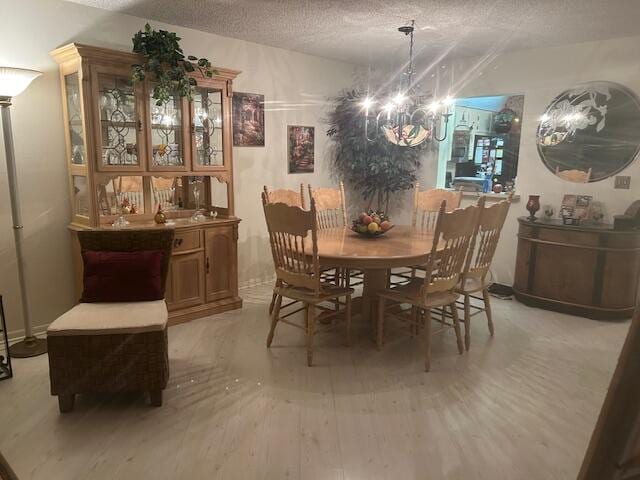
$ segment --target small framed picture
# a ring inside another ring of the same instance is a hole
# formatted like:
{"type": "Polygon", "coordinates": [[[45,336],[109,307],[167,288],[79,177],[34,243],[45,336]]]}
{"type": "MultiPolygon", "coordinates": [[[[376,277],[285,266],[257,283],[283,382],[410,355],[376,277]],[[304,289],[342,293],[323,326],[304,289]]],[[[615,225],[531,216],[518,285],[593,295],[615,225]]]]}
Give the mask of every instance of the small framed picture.
{"type": "Polygon", "coordinates": [[[288,173],[292,174],[299,173],[314,173],[314,168],[315,128],[308,126],[295,126],[289,125],[287,128],[288,141],[287,145],[288,167],[288,173]]]}

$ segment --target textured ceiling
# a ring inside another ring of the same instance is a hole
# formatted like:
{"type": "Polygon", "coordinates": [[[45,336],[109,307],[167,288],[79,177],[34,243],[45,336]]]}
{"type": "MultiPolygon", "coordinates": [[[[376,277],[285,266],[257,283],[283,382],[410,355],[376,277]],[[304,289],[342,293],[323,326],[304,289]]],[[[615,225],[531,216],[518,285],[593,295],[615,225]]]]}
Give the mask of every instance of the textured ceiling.
{"type": "Polygon", "coordinates": [[[78,3],[240,39],[364,65],[388,61],[406,50],[405,39],[395,28],[414,18],[417,24],[416,49],[422,60],[432,60],[443,56],[452,57],[484,55],[490,52],[525,49],[636,35],[640,18],[640,0],[344,0],[70,0],[78,3]]]}

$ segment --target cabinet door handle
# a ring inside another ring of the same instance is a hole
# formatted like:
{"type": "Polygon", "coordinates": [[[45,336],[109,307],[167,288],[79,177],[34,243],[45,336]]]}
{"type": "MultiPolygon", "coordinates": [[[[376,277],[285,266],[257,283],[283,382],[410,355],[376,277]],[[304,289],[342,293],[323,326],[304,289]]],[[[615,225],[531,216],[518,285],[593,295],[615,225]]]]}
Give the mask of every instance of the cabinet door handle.
{"type": "Polygon", "coordinates": [[[142,132],[142,122],[139,118],[137,121],[137,128],[138,132],[142,132]]]}
{"type": "Polygon", "coordinates": [[[176,248],[180,246],[183,242],[183,239],[179,238],[175,238],[173,244],[174,248],[176,248]]]}
{"type": "Polygon", "coordinates": [[[207,256],[206,261],[206,266],[205,264],[206,269],[206,273],[209,273],[210,267],[209,259],[207,256]]]}
{"type": "Polygon", "coordinates": [[[191,124],[191,134],[194,135],[195,135],[195,126],[192,122],[191,124]]]}

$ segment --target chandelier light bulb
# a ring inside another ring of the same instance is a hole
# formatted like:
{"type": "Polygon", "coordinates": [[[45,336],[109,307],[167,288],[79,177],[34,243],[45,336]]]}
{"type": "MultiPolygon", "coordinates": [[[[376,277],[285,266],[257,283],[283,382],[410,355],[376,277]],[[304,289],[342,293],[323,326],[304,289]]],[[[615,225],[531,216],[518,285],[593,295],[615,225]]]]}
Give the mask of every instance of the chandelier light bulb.
{"type": "Polygon", "coordinates": [[[453,104],[454,103],[454,99],[451,96],[447,96],[443,101],[443,103],[445,106],[449,106],[453,104]]]}
{"type": "Polygon", "coordinates": [[[539,119],[540,122],[545,122],[549,120],[550,118],[550,116],[549,115],[545,113],[539,119]]]}
{"type": "Polygon", "coordinates": [[[437,101],[433,101],[429,106],[429,110],[434,113],[437,112],[440,106],[440,103],[437,101]]]}
{"type": "Polygon", "coordinates": [[[382,108],[387,112],[391,112],[394,108],[395,106],[393,102],[389,102],[382,108]]]}
{"type": "Polygon", "coordinates": [[[396,105],[400,105],[402,104],[406,101],[407,97],[403,94],[399,92],[394,98],[393,101],[396,105]]]}
{"type": "Polygon", "coordinates": [[[361,104],[363,108],[368,110],[375,102],[372,98],[368,97],[366,97],[361,103],[361,104]]]}

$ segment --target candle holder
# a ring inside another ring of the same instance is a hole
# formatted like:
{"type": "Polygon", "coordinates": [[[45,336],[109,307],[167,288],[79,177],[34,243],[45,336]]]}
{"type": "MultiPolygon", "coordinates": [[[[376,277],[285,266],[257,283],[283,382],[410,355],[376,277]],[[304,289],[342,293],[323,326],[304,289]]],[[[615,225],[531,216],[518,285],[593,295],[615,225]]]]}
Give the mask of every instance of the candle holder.
{"type": "Polygon", "coordinates": [[[530,195],[527,202],[526,207],[530,214],[528,220],[532,222],[537,220],[535,213],[540,210],[540,200],[539,202],[540,196],[538,195],[530,195]]]}

